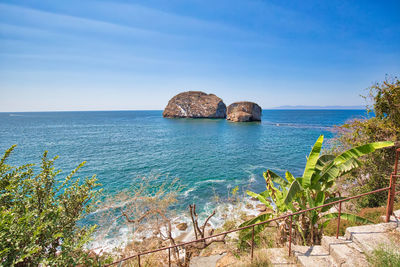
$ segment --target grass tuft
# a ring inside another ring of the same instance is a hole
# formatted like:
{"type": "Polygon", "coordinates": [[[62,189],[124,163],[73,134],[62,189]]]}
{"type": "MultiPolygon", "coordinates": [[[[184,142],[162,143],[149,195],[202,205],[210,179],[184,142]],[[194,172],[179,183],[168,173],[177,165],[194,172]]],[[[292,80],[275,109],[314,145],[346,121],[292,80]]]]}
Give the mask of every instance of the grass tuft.
{"type": "Polygon", "coordinates": [[[400,253],[391,248],[385,247],[380,247],[374,250],[373,250],[372,254],[367,257],[368,262],[373,266],[386,267],[396,267],[400,266],[400,253]]]}

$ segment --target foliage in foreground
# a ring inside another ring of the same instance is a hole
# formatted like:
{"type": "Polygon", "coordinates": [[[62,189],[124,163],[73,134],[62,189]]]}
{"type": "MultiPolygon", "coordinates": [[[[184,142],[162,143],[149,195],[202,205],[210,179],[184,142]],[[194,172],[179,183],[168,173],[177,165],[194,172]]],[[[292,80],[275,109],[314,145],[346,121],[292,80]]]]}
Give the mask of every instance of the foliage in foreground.
{"type": "Polygon", "coordinates": [[[7,165],[6,161],[16,146],[12,146],[5,153],[0,162],[0,265],[9,266],[36,266],[40,264],[54,266],[73,266],[79,264],[92,266],[97,264],[95,257],[84,250],[84,246],[90,239],[95,227],[83,227],[78,225],[78,221],[92,210],[92,204],[99,190],[95,176],[83,180],[72,178],[75,174],[85,163],[81,164],[62,181],[55,179],[61,170],[55,170],[54,163],[57,157],[49,160],[45,151],[43,155],[39,173],[35,173],[34,165],[30,164],[17,167],[7,165]]]}
{"type": "MultiPolygon", "coordinates": [[[[387,78],[384,82],[375,84],[369,88],[369,94],[366,98],[370,100],[372,104],[372,108],[376,116],[368,119],[356,119],[336,128],[337,135],[333,143],[332,153],[338,154],[351,147],[358,146],[362,144],[379,141],[379,140],[400,141],[400,80],[397,78],[391,79],[387,78]]],[[[389,177],[393,169],[393,165],[395,160],[395,147],[378,151],[376,153],[368,155],[362,159],[363,165],[359,168],[354,170],[348,175],[344,176],[338,184],[339,190],[349,191],[354,194],[359,194],[378,189],[387,186],[389,177]]],[[[367,196],[356,203],[360,207],[375,207],[385,205],[387,192],[382,192],[374,195],[367,196]]]]}
{"type": "Polygon", "coordinates": [[[368,256],[367,259],[371,266],[388,267],[396,267],[400,266],[400,253],[392,248],[384,247],[381,246],[376,249],[372,251],[371,255],[368,256]]]}
{"type": "MultiPolygon", "coordinates": [[[[316,207],[342,199],[331,190],[335,184],[337,178],[359,167],[361,163],[358,158],[382,148],[393,146],[393,142],[376,142],[352,148],[342,153],[338,156],[330,155],[320,155],[324,136],[320,136],[313,147],[307,160],[303,176],[295,178],[291,173],[287,171],[285,179],[268,169],[264,174],[267,190],[259,194],[249,191],[246,192],[251,196],[256,198],[272,210],[274,209],[268,200],[274,201],[275,209],[275,213],[268,213],[260,215],[253,219],[242,224],[241,227],[264,221],[276,216],[316,207]]],[[[333,219],[338,217],[338,212],[328,212],[330,206],[329,206],[293,216],[294,234],[293,242],[308,245],[312,245],[319,244],[322,236],[323,228],[333,219]]],[[[371,221],[356,215],[341,212],[341,218],[345,220],[361,223],[371,223],[371,221]]],[[[281,241],[285,242],[288,235],[288,229],[289,217],[285,222],[279,226],[281,230],[281,241]]],[[[242,241],[251,238],[252,232],[248,230],[241,233],[242,241]]],[[[255,226],[256,233],[261,232],[267,224],[255,226]]]]}

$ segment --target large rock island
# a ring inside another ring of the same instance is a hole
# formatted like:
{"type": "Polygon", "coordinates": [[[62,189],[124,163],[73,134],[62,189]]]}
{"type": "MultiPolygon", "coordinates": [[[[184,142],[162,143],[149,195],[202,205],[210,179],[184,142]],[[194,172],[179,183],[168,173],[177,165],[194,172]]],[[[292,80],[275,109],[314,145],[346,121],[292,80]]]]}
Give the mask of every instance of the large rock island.
{"type": "Polygon", "coordinates": [[[168,103],[163,113],[163,117],[178,118],[226,118],[226,106],[220,98],[213,94],[207,94],[203,92],[199,91],[187,91],[179,94],[173,97],[168,103]]]}
{"type": "Polygon", "coordinates": [[[238,122],[260,121],[261,121],[261,115],[262,111],[261,107],[257,104],[252,102],[242,101],[244,102],[237,102],[232,104],[228,106],[227,113],[227,120],[238,122]]]}

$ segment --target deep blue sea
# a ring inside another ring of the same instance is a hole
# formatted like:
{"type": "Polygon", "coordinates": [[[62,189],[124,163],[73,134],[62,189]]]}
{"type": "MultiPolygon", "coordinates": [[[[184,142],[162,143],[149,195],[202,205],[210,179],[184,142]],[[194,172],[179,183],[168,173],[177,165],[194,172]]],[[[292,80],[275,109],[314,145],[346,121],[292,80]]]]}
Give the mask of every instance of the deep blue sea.
{"type": "Polygon", "coordinates": [[[168,182],[177,177],[185,188],[182,192],[179,207],[183,207],[190,203],[196,203],[201,210],[216,194],[223,199],[233,187],[238,186],[242,189],[250,189],[254,191],[263,191],[265,183],[262,177],[263,170],[271,169],[282,175],[287,169],[295,175],[302,174],[307,155],[319,135],[323,134],[328,139],[333,136],[333,126],[342,124],[349,119],[367,117],[366,111],[360,110],[263,110],[262,122],[242,123],[234,123],[219,119],[168,119],[162,117],[162,111],[123,111],[0,113],[0,150],[4,151],[13,144],[19,145],[8,163],[15,165],[30,163],[40,163],[40,158],[44,150],[48,150],[51,156],[59,156],[55,167],[61,168],[65,174],[72,170],[82,161],[87,161],[86,166],[79,172],[79,176],[89,176],[96,174],[106,194],[114,194],[129,187],[133,183],[137,182],[139,177],[159,176],[158,182],[168,182]]]}

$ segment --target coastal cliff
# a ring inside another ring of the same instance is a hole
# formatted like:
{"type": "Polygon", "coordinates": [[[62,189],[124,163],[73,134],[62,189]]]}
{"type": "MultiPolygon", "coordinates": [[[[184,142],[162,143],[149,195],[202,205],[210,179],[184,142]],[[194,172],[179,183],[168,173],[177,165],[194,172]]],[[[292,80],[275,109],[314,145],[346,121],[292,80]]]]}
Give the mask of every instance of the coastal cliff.
{"type": "Polygon", "coordinates": [[[187,91],[179,94],[173,97],[168,103],[163,113],[163,117],[176,118],[226,118],[226,106],[222,100],[222,99],[213,94],[207,94],[203,92],[199,91],[187,91]]]}

